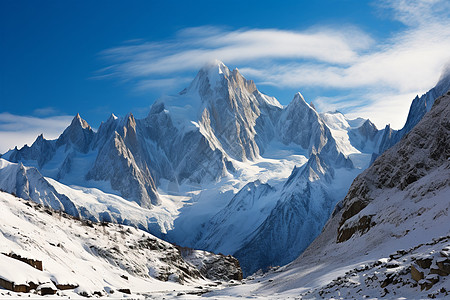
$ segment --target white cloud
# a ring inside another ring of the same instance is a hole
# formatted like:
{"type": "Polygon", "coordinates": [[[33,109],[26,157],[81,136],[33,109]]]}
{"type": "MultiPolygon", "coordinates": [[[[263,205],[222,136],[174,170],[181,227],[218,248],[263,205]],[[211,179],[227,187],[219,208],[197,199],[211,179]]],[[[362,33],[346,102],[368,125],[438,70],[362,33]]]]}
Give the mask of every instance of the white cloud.
{"type": "Polygon", "coordinates": [[[43,133],[46,139],[56,139],[70,123],[73,117],[69,116],[58,116],[41,118],[30,116],[23,116],[6,113],[0,113],[0,153],[4,153],[10,149],[12,149],[16,146],[19,148],[26,144],[31,145],[36,140],[37,136],[43,133]]]}
{"type": "Polygon", "coordinates": [[[440,20],[436,18],[448,19],[450,15],[450,2],[443,0],[385,0],[376,3],[383,9],[393,12],[391,17],[411,27],[422,26],[427,25],[430,21],[430,20],[435,22],[440,20]]]}
{"type": "Polygon", "coordinates": [[[155,79],[146,79],[138,81],[136,85],[136,90],[139,91],[145,91],[151,89],[162,91],[166,91],[173,92],[172,88],[175,86],[182,84],[187,84],[193,79],[189,77],[173,77],[175,78],[155,79]]]}
{"type": "Polygon", "coordinates": [[[229,63],[253,62],[263,59],[282,59],[287,58],[294,59],[309,59],[322,62],[343,64],[354,62],[357,57],[357,51],[368,48],[373,42],[370,37],[354,28],[347,28],[341,32],[324,28],[300,32],[271,29],[254,29],[227,31],[214,27],[198,27],[182,30],[176,39],[162,42],[151,42],[134,45],[128,45],[105,50],[102,54],[108,59],[117,64],[105,70],[109,73],[117,72],[125,77],[135,78],[157,74],[165,74],[187,70],[197,69],[207,62],[217,58],[229,63]]]}
{"type": "Polygon", "coordinates": [[[163,86],[167,91],[171,86],[179,88],[180,81],[175,78],[184,78],[183,72],[196,70],[211,59],[219,59],[229,64],[238,65],[242,74],[259,84],[300,90],[311,87],[323,89],[324,93],[331,93],[334,89],[339,95],[346,91],[347,97],[334,99],[321,97],[321,107],[336,107],[341,104],[343,112],[361,113],[375,122],[378,127],[383,127],[387,123],[391,123],[394,128],[401,128],[414,95],[424,93],[436,83],[443,67],[450,59],[450,2],[443,0],[387,0],[376,4],[382,7],[384,13],[390,13],[390,17],[403,23],[405,28],[384,40],[374,40],[369,34],[354,27],[337,27],[333,28],[317,27],[301,31],[293,31],[274,29],[250,29],[230,30],[210,26],[191,28],[180,31],[173,39],[156,42],[139,42],[105,50],[102,54],[112,65],[102,71],[100,76],[111,76],[134,81],[138,90],[153,89],[163,86]],[[381,107],[388,109],[398,109],[397,114],[384,113],[381,107]]]}

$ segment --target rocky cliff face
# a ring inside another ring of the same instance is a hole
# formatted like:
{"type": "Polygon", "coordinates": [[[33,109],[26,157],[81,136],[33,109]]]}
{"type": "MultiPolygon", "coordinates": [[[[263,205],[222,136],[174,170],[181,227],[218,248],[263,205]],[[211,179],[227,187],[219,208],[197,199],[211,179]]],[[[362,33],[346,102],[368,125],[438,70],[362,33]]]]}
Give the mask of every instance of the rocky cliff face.
{"type": "Polygon", "coordinates": [[[190,95],[198,93],[202,104],[202,124],[206,131],[213,132],[224,151],[231,157],[241,161],[247,159],[254,159],[259,156],[260,151],[255,137],[257,133],[257,119],[261,119],[259,123],[266,124],[263,129],[269,128],[269,132],[262,130],[258,130],[261,134],[270,136],[265,139],[270,139],[274,132],[270,132],[273,127],[273,123],[280,111],[281,107],[276,100],[262,94],[258,91],[254,82],[246,79],[241,75],[237,69],[230,71],[222,62],[216,62],[212,65],[209,65],[201,69],[191,85],[183,94],[190,95]]]}
{"type": "MultiPolygon", "coordinates": [[[[450,105],[450,93],[437,99],[433,107],[410,133],[405,136],[398,145],[394,146],[390,151],[386,152],[375,161],[372,166],[355,179],[343,203],[342,214],[337,242],[347,241],[355,232],[364,232],[374,225],[370,215],[361,216],[358,220],[353,220],[351,224],[344,224],[366,207],[373,198],[371,194],[375,190],[396,188],[404,191],[410,185],[428,174],[430,170],[449,167],[450,150],[450,105]]],[[[441,183],[446,184],[446,179],[441,183]]]]}

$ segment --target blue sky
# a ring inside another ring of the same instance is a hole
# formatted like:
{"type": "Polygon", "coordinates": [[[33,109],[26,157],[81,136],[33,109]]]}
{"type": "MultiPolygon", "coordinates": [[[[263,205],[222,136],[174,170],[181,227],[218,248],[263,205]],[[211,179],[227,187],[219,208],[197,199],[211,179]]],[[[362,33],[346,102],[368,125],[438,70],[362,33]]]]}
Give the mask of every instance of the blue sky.
{"type": "Polygon", "coordinates": [[[340,110],[352,117],[361,116],[371,118],[379,128],[390,122],[396,129],[402,126],[413,97],[426,91],[436,83],[443,67],[450,59],[450,4],[443,0],[406,1],[263,1],[6,1],[0,1],[0,153],[15,145],[30,144],[41,131],[48,138],[56,138],[77,112],[95,128],[112,113],[123,115],[131,111],[138,117],[144,117],[155,100],[165,94],[174,94],[187,86],[200,67],[208,60],[219,59],[232,69],[236,67],[249,79],[253,79],[261,91],[275,97],[285,106],[290,102],[295,92],[299,91],[321,111],[340,110]]]}

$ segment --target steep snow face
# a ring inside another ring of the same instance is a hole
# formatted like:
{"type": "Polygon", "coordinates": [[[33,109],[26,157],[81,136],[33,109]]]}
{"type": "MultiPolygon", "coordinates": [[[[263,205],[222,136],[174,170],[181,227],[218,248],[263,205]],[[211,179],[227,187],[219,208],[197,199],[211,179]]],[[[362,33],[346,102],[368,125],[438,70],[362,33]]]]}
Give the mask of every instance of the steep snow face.
{"type": "Polygon", "coordinates": [[[232,253],[247,241],[249,233],[257,228],[270,213],[276,203],[276,199],[278,195],[275,188],[266,183],[262,184],[258,179],[257,181],[246,184],[230,201],[227,205],[209,220],[205,232],[206,237],[196,244],[200,249],[216,249],[217,252],[224,253],[232,253]]]}
{"type": "Polygon", "coordinates": [[[240,261],[245,275],[249,275],[260,269],[266,270],[270,267],[287,264],[300,255],[321,231],[333,208],[337,201],[343,197],[351,179],[360,171],[356,169],[348,169],[344,168],[334,169],[327,165],[318,154],[313,154],[303,166],[295,168],[281,189],[276,192],[272,192],[269,196],[277,199],[276,204],[264,221],[246,240],[234,254],[240,261]],[[341,179],[339,183],[337,178],[341,179]]]}
{"type": "MultiPolygon", "coordinates": [[[[2,221],[0,225],[0,254],[2,265],[0,269],[0,278],[19,285],[30,286],[44,284],[49,284],[59,289],[67,289],[59,294],[77,298],[81,295],[88,296],[113,294],[122,297],[121,289],[127,289],[134,293],[149,293],[155,291],[198,291],[200,286],[213,283],[206,278],[223,281],[242,278],[239,266],[235,259],[201,251],[195,252],[196,263],[206,267],[202,269],[184,260],[178,248],[143,231],[132,227],[119,225],[94,223],[73,218],[64,213],[52,210],[0,191],[0,205],[2,213],[2,221]],[[18,260],[5,256],[10,254],[41,261],[43,270],[36,269],[18,260]]],[[[18,296],[12,292],[13,298],[18,296]]]]}
{"type": "Polygon", "coordinates": [[[62,194],[58,193],[50,183],[44,179],[37,169],[30,167],[26,167],[21,164],[17,164],[11,163],[3,159],[0,159],[0,190],[17,195],[17,196],[27,200],[31,200],[35,202],[58,210],[62,210],[74,216],[78,217],[80,216],[79,212],[72,201],[69,198],[62,194]]]}
{"type": "Polygon", "coordinates": [[[333,112],[321,113],[320,116],[325,123],[330,129],[332,135],[336,141],[339,150],[346,155],[352,156],[350,155],[357,153],[372,153],[377,150],[381,134],[373,123],[369,120],[362,119],[348,120],[340,111],[333,112]]]}

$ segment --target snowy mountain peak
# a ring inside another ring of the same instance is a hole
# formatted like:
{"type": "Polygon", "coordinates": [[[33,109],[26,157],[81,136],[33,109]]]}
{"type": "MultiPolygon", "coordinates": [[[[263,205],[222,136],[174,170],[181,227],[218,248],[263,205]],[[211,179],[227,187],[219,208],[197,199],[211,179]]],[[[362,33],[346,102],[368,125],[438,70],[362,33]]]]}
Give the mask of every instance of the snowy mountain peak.
{"type": "Polygon", "coordinates": [[[75,126],[82,125],[80,126],[84,129],[91,129],[91,126],[83,119],[81,117],[79,113],[77,113],[75,117],[73,119],[70,126],[75,126]]]}
{"type": "Polygon", "coordinates": [[[213,74],[215,73],[228,75],[230,74],[230,70],[229,69],[222,61],[216,59],[207,63],[203,66],[201,70],[205,71],[210,72],[213,74]]]}
{"type": "Polygon", "coordinates": [[[58,147],[64,145],[72,144],[75,148],[84,153],[87,153],[91,142],[94,136],[94,132],[89,124],[85,120],[81,118],[78,113],[74,118],[71,123],[64,131],[57,140],[56,145],[58,147]]]}
{"type": "Polygon", "coordinates": [[[307,103],[303,96],[300,92],[297,92],[294,96],[293,100],[291,102],[288,106],[289,107],[290,105],[292,110],[292,108],[297,109],[305,109],[312,110],[316,113],[315,109],[307,103]]]}
{"type": "Polygon", "coordinates": [[[127,114],[126,119],[126,126],[129,127],[135,128],[136,126],[136,121],[132,113],[128,113],[130,114],[127,114]]]}
{"type": "Polygon", "coordinates": [[[112,113],[111,112],[110,118],[109,116],[108,120],[116,120],[119,118],[117,116],[112,113]]]}
{"type": "Polygon", "coordinates": [[[300,92],[297,92],[294,96],[293,102],[294,101],[300,101],[304,103],[306,103],[306,102],[303,96],[300,92]]]}

